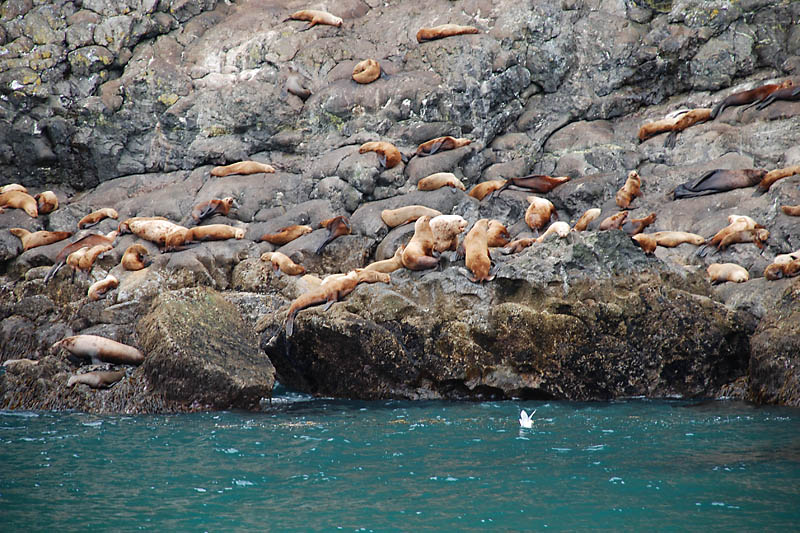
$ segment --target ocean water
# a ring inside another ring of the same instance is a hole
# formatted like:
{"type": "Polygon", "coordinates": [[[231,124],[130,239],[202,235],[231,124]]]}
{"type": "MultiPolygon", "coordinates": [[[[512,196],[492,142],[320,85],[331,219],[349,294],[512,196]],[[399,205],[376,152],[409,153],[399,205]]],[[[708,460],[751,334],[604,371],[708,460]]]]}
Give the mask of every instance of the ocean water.
{"type": "Polygon", "coordinates": [[[322,400],[285,392],[277,397],[270,411],[262,413],[224,412],[155,416],[100,416],[80,413],[0,411],[0,531],[108,530],[220,531],[343,530],[347,531],[488,530],[713,531],[797,531],[800,527],[800,409],[760,408],[742,403],[629,400],[606,403],[533,402],[363,402],[322,400]],[[533,429],[519,428],[519,408],[535,409],[533,429]]]}

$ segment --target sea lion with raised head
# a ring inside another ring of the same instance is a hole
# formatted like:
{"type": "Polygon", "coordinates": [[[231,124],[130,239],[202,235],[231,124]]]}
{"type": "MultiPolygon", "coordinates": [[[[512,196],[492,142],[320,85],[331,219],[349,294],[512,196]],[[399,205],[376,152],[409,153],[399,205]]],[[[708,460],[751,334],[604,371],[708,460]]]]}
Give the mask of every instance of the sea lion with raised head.
{"type": "Polygon", "coordinates": [[[472,141],[467,138],[457,138],[450,136],[443,136],[425,142],[420,144],[415,151],[415,155],[420,156],[427,156],[432,155],[438,152],[454,149],[469,145],[472,141]]]}
{"type": "Polygon", "coordinates": [[[602,220],[598,227],[598,231],[602,231],[614,229],[621,229],[624,222],[628,215],[628,211],[622,211],[611,215],[602,220]]]}
{"type": "Polygon", "coordinates": [[[766,173],[757,186],[756,192],[760,194],[767,192],[772,185],[779,180],[788,177],[798,174],[800,174],[800,165],[787,167],[773,170],[766,173]]]}
{"type": "Polygon", "coordinates": [[[726,282],[733,282],[740,283],[749,280],[749,274],[747,270],[741,266],[733,263],[713,263],[707,267],[707,272],[710,278],[711,284],[716,284],[726,282]]]}
{"type": "Polygon", "coordinates": [[[394,167],[404,160],[404,157],[396,146],[389,142],[383,141],[372,141],[362,144],[359,148],[359,153],[362,154],[369,152],[377,152],[380,168],[389,169],[394,167]]]}
{"type": "Polygon", "coordinates": [[[227,216],[232,207],[238,207],[238,205],[233,197],[226,197],[222,199],[214,199],[199,203],[193,207],[191,214],[192,218],[196,224],[203,220],[210,218],[216,215],[227,216]]]}
{"type": "Polygon", "coordinates": [[[109,388],[123,378],[126,373],[124,370],[118,371],[105,371],[98,370],[87,372],[70,376],[67,383],[67,387],[71,387],[77,384],[84,384],[94,389],[105,388],[109,388]]]}
{"type": "Polygon", "coordinates": [[[352,229],[348,217],[341,215],[321,221],[319,227],[328,229],[328,235],[321,245],[316,250],[317,255],[332,241],[341,236],[351,234],[352,229]]]}
{"type": "Polygon", "coordinates": [[[424,27],[419,30],[416,35],[416,38],[419,43],[458,35],[471,34],[478,34],[479,30],[472,26],[465,26],[454,24],[444,24],[433,27],[424,27]]]}
{"type": "Polygon", "coordinates": [[[728,218],[729,225],[719,231],[710,239],[706,242],[703,250],[701,250],[701,255],[704,255],[704,248],[711,246],[716,246],[717,250],[721,251],[731,244],[741,242],[754,242],[761,248],[769,235],[764,226],[755,222],[751,217],[739,215],[730,215],[728,218]]]}
{"type": "Polygon", "coordinates": [[[338,28],[342,26],[343,20],[339,17],[335,16],[330,13],[321,10],[305,9],[293,13],[283,20],[283,22],[291,20],[304,21],[308,21],[309,23],[306,27],[298,31],[306,31],[318,24],[326,25],[330,25],[338,28]]]}
{"type": "Polygon", "coordinates": [[[360,84],[368,84],[379,78],[382,74],[382,70],[380,65],[375,59],[365,59],[355,65],[352,75],[353,80],[360,84]]]}
{"type": "Polygon", "coordinates": [[[502,247],[507,245],[510,241],[510,234],[505,226],[498,220],[493,219],[488,221],[487,234],[488,247],[502,247]]]}
{"type": "Polygon", "coordinates": [[[38,217],[38,207],[36,199],[27,193],[17,190],[11,190],[0,194],[0,208],[4,208],[6,207],[24,210],[28,215],[34,218],[38,217]]]}
{"type": "Polygon", "coordinates": [[[420,205],[411,205],[393,209],[386,209],[381,211],[381,218],[384,223],[391,228],[406,224],[415,221],[421,217],[426,215],[432,218],[443,214],[437,210],[420,205]]]}
{"type": "Polygon", "coordinates": [[[464,238],[465,256],[465,263],[467,267],[472,274],[469,279],[474,282],[490,281],[494,279],[495,275],[490,275],[491,265],[491,258],[488,245],[488,231],[489,221],[485,218],[477,221],[464,238]]]}
{"type": "Polygon", "coordinates": [[[762,180],[767,173],[765,169],[738,169],[734,170],[724,169],[715,169],[707,172],[698,178],[677,186],[672,192],[674,199],[690,198],[713,194],[756,185],[762,180]]]}
{"type": "Polygon", "coordinates": [[[656,213],[652,213],[645,217],[637,219],[626,219],[620,228],[626,233],[631,236],[635,235],[643,231],[656,220],[656,213]]]}
{"type": "Polygon", "coordinates": [[[223,177],[235,174],[248,175],[258,173],[275,173],[275,168],[268,164],[247,160],[223,166],[216,166],[211,171],[211,175],[217,177],[223,177]]]}
{"type": "Polygon", "coordinates": [[[481,201],[487,196],[503,188],[507,181],[504,179],[499,179],[497,180],[491,180],[479,183],[472,187],[469,192],[468,195],[481,201]]]}
{"type": "Polygon", "coordinates": [[[300,237],[313,231],[312,227],[309,225],[291,225],[278,229],[276,233],[262,235],[258,240],[260,242],[268,242],[271,244],[281,246],[286,244],[300,237]]]}
{"type": "Polygon", "coordinates": [[[552,217],[558,218],[555,207],[549,200],[532,195],[526,198],[529,203],[525,213],[524,219],[530,228],[536,231],[546,226],[550,221],[552,217]]]}
{"type": "Polygon", "coordinates": [[[114,241],[120,232],[115,230],[110,232],[106,235],[94,234],[87,235],[65,246],[61,250],[56,256],[54,265],[48,272],[44,279],[45,284],[51,279],[66,262],[67,257],[74,252],[83,248],[89,248],[96,245],[101,244],[109,245],[113,246],[114,241]]]}
{"type": "Polygon", "coordinates": [[[402,254],[405,248],[405,245],[400,245],[397,249],[393,257],[388,259],[373,262],[366,266],[364,270],[371,271],[375,271],[385,273],[391,273],[403,267],[402,258],[402,254]]]}
{"type": "Polygon", "coordinates": [[[118,215],[117,211],[112,208],[103,208],[92,212],[83,217],[78,223],[79,229],[85,229],[94,225],[106,218],[117,219],[118,215]]]}
{"type": "MultiPolygon", "coordinates": [[[[244,238],[246,232],[245,229],[223,224],[208,224],[210,225],[197,226],[193,227],[186,232],[184,239],[184,243],[192,242],[215,241],[233,239],[240,240],[244,238]]],[[[171,248],[176,247],[173,242],[171,248]]]]}
{"type": "Polygon", "coordinates": [[[281,272],[292,276],[305,274],[306,270],[304,266],[294,263],[289,257],[282,253],[278,252],[265,252],[260,256],[260,260],[266,262],[270,262],[274,273],[279,276],[281,272]]]}
{"type": "Polygon", "coordinates": [[[96,301],[103,297],[107,292],[115,288],[119,285],[119,281],[113,274],[108,274],[104,279],[97,281],[90,286],[87,292],[87,295],[90,301],[96,301]]]}
{"type": "Polygon", "coordinates": [[[67,257],[67,263],[75,269],[88,273],[91,271],[97,259],[104,253],[112,249],[112,245],[104,243],[100,243],[89,247],[84,247],[74,252],[67,257]]]}
{"type": "Polygon", "coordinates": [[[424,178],[420,179],[417,185],[418,190],[423,191],[432,191],[446,186],[465,191],[466,189],[462,182],[452,173],[446,172],[438,172],[430,175],[424,178]]]}
{"type": "Polygon", "coordinates": [[[51,213],[57,209],[59,204],[56,194],[53,191],[47,190],[33,196],[37,203],[38,214],[42,215],[51,213]]]}
{"type": "Polygon", "coordinates": [[[542,235],[536,238],[535,242],[540,243],[544,242],[550,235],[555,234],[560,238],[564,238],[568,236],[570,231],[570,227],[568,223],[561,221],[557,221],[552,223],[542,235]]]}
{"type": "Polygon", "coordinates": [[[468,223],[464,218],[459,215],[438,215],[432,217],[429,224],[434,237],[434,251],[440,253],[446,251],[456,250],[458,246],[459,235],[466,229],[468,223]]]}
{"type": "Polygon", "coordinates": [[[67,337],[51,345],[51,352],[55,353],[58,349],[62,348],[79,358],[91,360],[93,364],[110,363],[114,364],[139,365],[144,361],[145,357],[137,348],[100,336],[83,334],[67,337]]]}
{"type": "Polygon", "coordinates": [[[766,84],[750,90],[742,91],[731,94],[715,106],[711,112],[710,119],[715,119],[726,107],[738,106],[750,104],[757,104],[766,99],[769,95],[778,90],[793,86],[793,82],[790,78],[779,84],[766,84]]]}
{"type": "Polygon", "coordinates": [[[72,236],[73,232],[61,231],[46,231],[42,230],[34,232],[31,232],[23,228],[10,228],[9,232],[17,237],[21,240],[23,247],[23,252],[33,248],[50,244],[63,240],[72,236]]]}
{"type": "Polygon", "coordinates": [[[132,271],[136,271],[144,269],[152,263],[148,250],[141,244],[136,243],[129,246],[125,251],[120,262],[124,270],[132,271]]]}
{"type": "Polygon", "coordinates": [[[635,198],[641,196],[641,178],[636,170],[630,171],[622,188],[615,194],[615,203],[622,209],[627,209],[635,198]]]}
{"type": "Polygon", "coordinates": [[[430,224],[431,216],[425,215],[418,218],[415,222],[415,231],[413,236],[406,246],[401,256],[402,262],[405,268],[412,270],[424,270],[434,268],[438,265],[438,258],[434,257],[433,254],[435,247],[435,239],[430,224]]]}
{"type": "Polygon", "coordinates": [[[601,208],[591,208],[584,212],[575,224],[572,229],[575,231],[585,231],[590,223],[599,217],[602,212],[601,208]]]}
{"type": "Polygon", "coordinates": [[[497,191],[499,192],[507,188],[512,185],[535,193],[542,194],[548,193],[558,186],[570,181],[570,176],[565,176],[555,177],[547,175],[540,175],[532,174],[523,177],[509,178],[503,186],[497,191]]]}

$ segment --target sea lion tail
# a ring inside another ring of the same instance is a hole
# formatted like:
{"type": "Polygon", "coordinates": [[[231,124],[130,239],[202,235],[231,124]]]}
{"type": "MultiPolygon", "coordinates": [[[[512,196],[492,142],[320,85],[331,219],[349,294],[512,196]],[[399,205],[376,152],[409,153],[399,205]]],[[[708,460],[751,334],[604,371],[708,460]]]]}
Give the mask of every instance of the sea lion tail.
{"type": "Polygon", "coordinates": [[[675,147],[677,135],[677,132],[673,131],[671,131],[666,138],[664,143],[664,147],[667,148],[672,149],[675,147]]]}

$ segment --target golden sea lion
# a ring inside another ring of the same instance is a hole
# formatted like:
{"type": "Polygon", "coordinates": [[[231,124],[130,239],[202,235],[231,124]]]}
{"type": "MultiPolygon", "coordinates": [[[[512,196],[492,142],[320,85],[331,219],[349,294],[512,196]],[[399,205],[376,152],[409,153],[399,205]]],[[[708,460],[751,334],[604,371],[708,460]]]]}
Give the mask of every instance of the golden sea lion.
{"type": "Polygon", "coordinates": [[[469,191],[468,195],[479,200],[483,200],[487,196],[498,190],[502,189],[506,182],[503,178],[496,180],[491,180],[483,182],[477,184],[469,191]]]}
{"type": "Polygon", "coordinates": [[[88,299],[92,301],[97,301],[109,291],[115,288],[119,285],[119,281],[113,274],[108,274],[104,279],[97,281],[90,286],[87,292],[88,299]]]}
{"type": "Polygon", "coordinates": [[[256,161],[243,161],[223,166],[214,167],[211,171],[211,175],[217,177],[224,177],[230,175],[237,174],[246,175],[258,173],[275,173],[275,168],[268,164],[261,163],[256,161]]]}
{"type": "Polygon", "coordinates": [[[10,228],[9,232],[17,237],[21,240],[23,247],[23,252],[33,248],[50,244],[69,238],[74,233],[65,231],[41,231],[31,232],[23,228],[10,228]]]}
{"type": "Polygon", "coordinates": [[[661,231],[650,234],[656,241],[658,246],[667,247],[675,247],[681,244],[688,243],[697,246],[699,246],[705,243],[705,239],[700,235],[693,233],[681,231],[661,231]]]}
{"type": "Polygon", "coordinates": [[[465,26],[454,24],[444,24],[433,27],[424,27],[419,30],[416,35],[416,38],[419,43],[458,35],[469,34],[478,34],[479,30],[472,26],[465,26]]]}
{"type": "Polygon", "coordinates": [[[433,233],[430,224],[431,216],[425,215],[418,218],[415,223],[415,231],[413,236],[406,246],[401,257],[404,267],[411,270],[423,270],[433,268],[438,265],[438,258],[433,257],[435,242],[433,233]]]}
{"type": "Polygon", "coordinates": [[[674,146],[675,136],[678,132],[682,131],[695,124],[706,121],[710,118],[712,111],[710,108],[700,108],[691,110],[683,109],[669,113],[665,118],[644,124],[640,129],[638,133],[638,138],[640,143],[658,134],[666,132],[671,132],[667,138],[664,145],[668,147],[674,146]]]}
{"type": "Polygon", "coordinates": [[[787,167],[770,171],[766,173],[757,186],[757,192],[762,194],[768,191],[771,186],[776,182],[781,179],[795,175],[800,173],[800,165],[787,167]]]}
{"type": "Polygon", "coordinates": [[[552,217],[558,218],[555,207],[549,200],[532,195],[526,198],[530,204],[526,210],[524,218],[530,228],[537,231],[547,225],[550,221],[552,217]]]}
{"type": "Polygon", "coordinates": [[[469,231],[464,239],[465,255],[465,264],[472,274],[469,279],[474,282],[490,281],[494,279],[495,275],[490,275],[491,265],[491,257],[489,251],[487,230],[488,232],[489,221],[485,218],[477,221],[469,231]]]}
{"type": "Polygon", "coordinates": [[[45,284],[51,279],[66,262],[67,257],[74,252],[83,248],[88,248],[100,244],[112,245],[120,231],[115,230],[110,232],[106,235],[94,234],[87,235],[65,246],[61,250],[56,256],[54,264],[48,272],[44,279],[45,284]]]}
{"type": "Polygon", "coordinates": [[[273,272],[279,275],[282,272],[292,276],[304,274],[306,272],[306,268],[293,262],[289,257],[282,253],[278,252],[265,252],[260,257],[261,261],[270,262],[273,268],[273,272]]]}
{"type": "Polygon", "coordinates": [[[471,140],[467,138],[455,138],[451,136],[443,136],[421,143],[416,150],[415,155],[422,156],[427,156],[432,155],[438,152],[459,148],[470,144],[471,140]]]}
{"type": "Polygon", "coordinates": [[[112,208],[102,208],[86,215],[78,223],[79,229],[84,229],[92,226],[107,218],[118,219],[118,212],[112,208]]]}
{"type": "Polygon", "coordinates": [[[788,205],[785,205],[781,206],[781,211],[785,214],[791,216],[800,216],[800,205],[793,205],[795,206],[788,205]]]}
{"type": "Polygon", "coordinates": [[[162,247],[172,247],[167,245],[167,239],[168,235],[176,230],[183,230],[188,231],[188,229],[161,217],[136,217],[123,221],[120,225],[132,233],[143,239],[153,242],[162,247]]]}
{"type": "Polygon", "coordinates": [[[434,251],[439,253],[457,249],[459,236],[466,228],[468,223],[464,218],[459,215],[436,215],[431,218],[429,224],[434,237],[434,251]]]}
{"type": "Polygon", "coordinates": [[[54,353],[60,348],[66,349],[74,356],[85,359],[91,359],[93,364],[110,363],[115,364],[138,365],[144,361],[145,356],[136,348],[104,337],[83,334],[65,338],[53,344],[50,349],[54,353]]]}
{"type": "Polygon", "coordinates": [[[352,74],[352,79],[358,83],[363,84],[367,84],[373,82],[381,76],[382,70],[380,65],[375,59],[366,59],[356,64],[352,74]]]}
{"type": "MultiPolygon", "coordinates": [[[[192,242],[213,241],[233,239],[242,240],[246,233],[245,229],[223,224],[208,224],[210,225],[197,226],[193,227],[187,231],[184,238],[184,242],[192,242]]],[[[174,248],[175,244],[170,247],[174,248]]]]}
{"type": "Polygon", "coordinates": [[[341,27],[343,23],[342,19],[327,12],[321,10],[305,9],[293,13],[283,20],[283,22],[291,20],[306,21],[310,22],[305,28],[298,31],[306,31],[318,24],[329,25],[337,27],[341,27]]]}
{"type": "Polygon", "coordinates": [[[326,228],[328,231],[328,235],[316,250],[317,255],[332,241],[341,236],[351,234],[351,225],[347,216],[340,215],[320,222],[320,228],[326,228]]]}
{"type": "Polygon", "coordinates": [[[558,186],[571,180],[569,176],[554,177],[547,175],[540,175],[532,174],[523,177],[513,178],[509,178],[503,186],[497,191],[499,192],[507,188],[512,185],[535,193],[544,194],[549,192],[558,186]]]}
{"type": "Polygon", "coordinates": [[[488,221],[487,234],[488,247],[499,247],[506,246],[510,240],[510,235],[506,227],[498,220],[493,219],[488,221]]]}
{"type": "Polygon", "coordinates": [[[658,243],[656,238],[651,234],[639,233],[632,236],[632,238],[641,248],[645,254],[653,254],[657,247],[658,243]]]}
{"type": "Polygon", "coordinates": [[[120,263],[125,270],[132,271],[137,271],[147,267],[152,263],[152,259],[149,256],[148,250],[142,245],[137,243],[129,246],[124,253],[120,263]]]}
{"type": "Polygon", "coordinates": [[[126,219],[120,222],[117,229],[120,234],[127,234],[132,233],[130,226],[131,223],[139,223],[149,221],[168,221],[168,219],[162,216],[154,216],[152,217],[134,217],[126,219]]]}
{"type": "Polygon", "coordinates": [[[622,223],[621,229],[630,236],[640,233],[656,220],[656,213],[652,213],[645,217],[637,219],[627,219],[622,223]]]}
{"type": "Polygon", "coordinates": [[[537,242],[537,238],[521,238],[510,242],[507,246],[503,248],[503,253],[507,255],[520,252],[524,249],[528,247],[537,242]]]}
{"type": "Polygon", "coordinates": [[[569,223],[558,221],[552,223],[542,235],[536,238],[535,242],[540,243],[544,242],[551,234],[556,234],[560,238],[564,238],[568,236],[570,231],[569,223]]]}
{"type": "Polygon", "coordinates": [[[573,227],[573,231],[585,231],[590,223],[599,217],[602,211],[600,208],[590,208],[580,217],[573,227]]]}
{"type": "Polygon", "coordinates": [[[615,201],[618,206],[623,209],[627,209],[630,205],[634,198],[641,196],[641,179],[637,171],[631,170],[623,186],[616,194],[615,201]]]}
{"type": "Polygon", "coordinates": [[[429,191],[436,190],[442,187],[447,186],[459,189],[460,190],[465,191],[466,189],[462,182],[452,173],[446,172],[438,172],[430,175],[424,178],[420,179],[417,185],[418,190],[423,191],[429,191]]]}
{"type": "Polygon", "coordinates": [[[403,267],[402,258],[402,254],[405,248],[405,245],[401,245],[397,249],[393,257],[389,259],[378,261],[371,263],[365,267],[365,270],[370,271],[375,271],[385,273],[391,273],[403,267]]]}
{"type": "Polygon", "coordinates": [[[260,242],[268,242],[272,244],[281,246],[290,242],[300,237],[313,231],[312,227],[308,225],[293,225],[278,229],[276,233],[262,235],[258,240],[260,242]]]}
{"type": "Polygon", "coordinates": [[[0,186],[0,194],[7,192],[14,191],[19,191],[24,193],[28,192],[27,188],[21,185],[22,184],[13,183],[8,185],[0,186]]]}
{"type": "Polygon", "coordinates": [[[705,173],[699,178],[677,186],[673,191],[673,199],[690,198],[712,194],[755,185],[761,181],[768,172],[763,169],[739,169],[735,170],[721,169],[715,169],[705,173]]]}
{"type": "Polygon", "coordinates": [[[112,249],[112,244],[101,243],[82,249],[86,251],[80,255],[77,265],[78,269],[82,270],[88,273],[91,271],[97,259],[104,253],[112,249]]]}
{"type": "Polygon", "coordinates": [[[192,208],[191,216],[195,223],[199,223],[201,221],[216,215],[227,216],[232,207],[238,207],[234,198],[232,197],[226,197],[222,199],[214,199],[199,203],[192,208]]]}
{"type": "Polygon", "coordinates": [[[71,387],[77,384],[84,384],[94,389],[103,388],[107,388],[113,385],[122,379],[126,373],[124,370],[118,371],[102,371],[98,370],[72,375],[68,380],[67,387],[71,387]]]}
{"type": "Polygon", "coordinates": [[[778,264],[783,264],[788,263],[797,259],[800,258],[800,250],[785,254],[779,254],[773,259],[773,263],[778,264]]]}
{"type": "Polygon", "coordinates": [[[415,221],[421,217],[426,215],[432,218],[443,214],[435,209],[420,205],[411,205],[393,209],[386,209],[381,212],[381,218],[384,223],[391,228],[415,221]]]}
{"type": "Polygon", "coordinates": [[[760,103],[775,91],[793,86],[793,81],[788,79],[779,84],[766,84],[750,90],[742,91],[731,94],[713,108],[710,117],[713,121],[726,107],[760,103]]]}
{"type": "Polygon", "coordinates": [[[598,231],[602,231],[614,229],[621,229],[622,226],[628,214],[628,211],[622,211],[606,217],[598,226],[598,231]]]}
{"type": "Polygon", "coordinates": [[[739,265],[732,263],[714,263],[708,266],[707,272],[713,285],[714,284],[725,282],[734,282],[739,283],[749,280],[749,274],[747,270],[739,265]]]}
{"type": "Polygon", "coordinates": [[[37,194],[34,197],[37,203],[38,214],[48,214],[56,210],[59,204],[56,194],[52,191],[48,190],[37,194]]]}
{"type": "Polygon", "coordinates": [[[34,218],[38,217],[38,208],[36,199],[28,194],[18,190],[11,190],[0,194],[0,208],[5,208],[5,207],[21,209],[25,211],[30,216],[34,218]]]}
{"type": "Polygon", "coordinates": [[[751,217],[736,215],[731,215],[728,217],[729,225],[717,232],[712,238],[708,240],[704,248],[710,246],[716,246],[717,250],[721,251],[731,244],[735,243],[754,242],[759,248],[763,248],[763,243],[767,240],[769,233],[763,225],[756,223],[751,217]]]}
{"type": "Polygon", "coordinates": [[[359,153],[362,154],[369,152],[377,152],[379,163],[381,168],[389,169],[394,167],[400,163],[404,158],[400,151],[391,143],[384,141],[372,141],[362,144],[359,148],[359,153]]]}
{"type": "Polygon", "coordinates": [[[769,280],[774,280],[792,277],[800,275],[800,256],[790,261],[778,263],[779,262],[774,262],[766,267],[764,273],[764,277],[769,280]]]}
{"type": "Polygon", "coordinates": [[[696,108],[698,109],[693,109],[681,115],[671,130],[664,143],[664,146],[668,148],[674,148],[678,134],[688,128],[696,124],[709,120],[712,110],[709,108],[696,108]]]}

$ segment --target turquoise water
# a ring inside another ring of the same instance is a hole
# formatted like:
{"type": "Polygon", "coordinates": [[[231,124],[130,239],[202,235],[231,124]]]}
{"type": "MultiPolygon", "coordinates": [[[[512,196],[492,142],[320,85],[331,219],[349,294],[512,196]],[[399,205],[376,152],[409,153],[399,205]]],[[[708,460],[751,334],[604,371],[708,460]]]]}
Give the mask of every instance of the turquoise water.
{"type": "Polygon", "coordinates": [[[594,404],[555,402],[356,402],[319,400],[285,392],[267,413],[222,412],[163,416],[100,416],[77,413],[0,412],[0,530],[155,530],[159,531],[304,530],[503,530],[744,531],[797,530],[800,526],[800,410],[720,402],[701,404],[639,400],[594,404]],[[537,409],[533,429],[519,429],[518,409],[537,409]]]}

